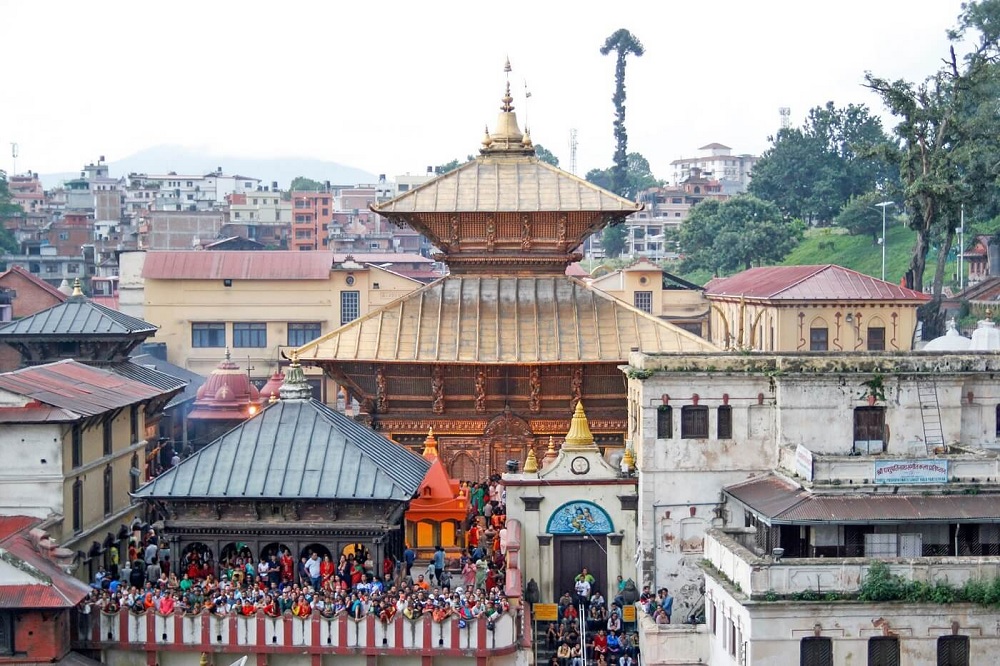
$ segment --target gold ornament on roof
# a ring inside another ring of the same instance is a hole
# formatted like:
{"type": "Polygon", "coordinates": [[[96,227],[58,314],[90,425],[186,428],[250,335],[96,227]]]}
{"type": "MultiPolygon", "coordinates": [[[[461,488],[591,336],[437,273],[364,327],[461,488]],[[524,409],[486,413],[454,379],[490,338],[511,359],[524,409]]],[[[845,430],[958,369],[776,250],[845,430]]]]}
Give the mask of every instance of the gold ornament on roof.
{"type": "Polygon", "coordinates": [[[484,148],[489,148],[492,144],[492,139],[489,132],[488,125],[485,128],[485,134],[483,139],[482,144],[484,148]]]}
{"type": "Polygon", "coordinates": [[[633,452],[631,448],[626,448],[623,455],[622,461],[629,471],[635,469],[635,457],[633,452]]]}
{"type": "Polygon", "coordinates": [[[564,448],[571,449],[596,449],[594,438],[589,427],[589,423],[584,411],[582,400],[577,403],[574,414],[572,418],[570,430],[565,439],[564,448]]]}
{"type": "Polygon", "coordinates": [[[80,278],[75,278],[73,285],[73,290],[70,297],[83,297],[82,286],[80,278]]]}
{"type": "Polygon", "coordinates": [[[432,459],[438,457],[437,444],[436,439],[433,433],[433,427],[429,427],[427,436],[424,443],[424,449],[422,453],[422,456],[427,459],[432,459]]]}
{"type": "Polygon", "coordinates": [[[529,449],[523,469],[525,473],[533,474],[538,472],[538,461],[533,447],[529,449]]]}

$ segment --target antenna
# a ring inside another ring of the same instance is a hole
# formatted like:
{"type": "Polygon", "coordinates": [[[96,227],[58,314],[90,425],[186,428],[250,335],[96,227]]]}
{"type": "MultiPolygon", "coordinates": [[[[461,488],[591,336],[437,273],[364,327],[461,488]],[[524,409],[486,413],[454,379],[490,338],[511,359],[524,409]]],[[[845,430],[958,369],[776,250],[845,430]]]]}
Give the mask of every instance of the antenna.
{"type": "Polygon", "coordinates": [[[790,128],[790,115],[791,111],[790,107],[779,107],[780,123],[780,129],[784,129],[786,130],[790,128]]]}
{"type": "Polygon", "coordinates": [[[16,160],[18,156],[19,147],[16,142],[11,142],[12,163],[12,175],[17,175],[16,164],[16,160]]]}
{"type": "Polygon", "coordinates": [[[528,89],[526,80],[524,80],[525,102],[524,106],[525,128],[527,132],[530,126],[528,120],[528,100],[531,96],[531,93],[528,89]]]}
{"type": "Polygon", "coordinates": [[[571,128],[570,131],[569,145],[570,151],[570,172],[575,175],[577,170],[577,148],[578,144],[577,139],[577,128],[571,128]]]}

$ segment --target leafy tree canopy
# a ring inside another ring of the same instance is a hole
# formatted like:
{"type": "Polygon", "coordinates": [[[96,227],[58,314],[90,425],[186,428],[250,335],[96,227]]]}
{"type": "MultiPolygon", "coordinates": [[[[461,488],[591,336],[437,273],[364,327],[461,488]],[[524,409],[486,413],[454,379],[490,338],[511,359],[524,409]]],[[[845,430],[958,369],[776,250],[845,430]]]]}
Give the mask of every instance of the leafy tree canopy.
{"type": "Polygon", "coordinates": [[[325,184],[304,176],[298,176],[292,180],[290,188],[291,191],[321,191],[325,188],[325,184]]]}
{"type": "Polygon", "coordinates": [[[19,249],[16,241],[12,233],[3,224],[6,220],[23,215],[23,208],[19,205],[12,202],[12,197],[6,177],[5,173],[0,170],[0,250],[6,253],[17,253],[19,249]]]}
{"type": "Polygon", "coordinates": [[[745,193],[726,201],[706,200],[693,207],[681,226],[680,237],[681,248],[685,255],[684,271],[707,269],[717,275],[781,261],[798,243],[805,231],[800,221],[787,222],[776,205],[745,193]]]}
{"type": "MultiPolygon", "coordinates": [[[[882,232],[883,213],[878,204],[887,200],[883,194],[878,192],[868,192],[851,198],[840,211],[834,221],[837,226],[845,228],[851,235],[870,236],[873,244],[877,244],[882,232]]],[[[888,220],[895,220],[895,211],[891,205],[885,211],[888,220]]]]}
{"type": "Polygon", "coordinates": [[[434,173],[437,175],[441,175],[454,170],[466,163],[476,158],[471,154],[466,157],[465,161],[459,161],[459,159],[454,159],[449,162],[439,165],[434,168],[434,173]]]}
{"type": "Polygon", "coordinates": [[[820,223],[830,223],[851,197],[880,188],[890,187],[897,179],[895,168],[879,154],[890,141],[883,130],[880,119],[872,115],[866,106],[853,104],[840,108],[829,102],[824,106],[812,108],[802,128],[781,129],[771,140],[772,144],[755,165],[749,191],[756,196],[775,203],[788,218],[798,218],[820,223]]]}
{"type": "Polygon", "coordinates": [[[557,167],[559,166],[559,159],[550,151],[540,144],[535,144],[534,146],[537,157],[541,161],[557,167]]]}

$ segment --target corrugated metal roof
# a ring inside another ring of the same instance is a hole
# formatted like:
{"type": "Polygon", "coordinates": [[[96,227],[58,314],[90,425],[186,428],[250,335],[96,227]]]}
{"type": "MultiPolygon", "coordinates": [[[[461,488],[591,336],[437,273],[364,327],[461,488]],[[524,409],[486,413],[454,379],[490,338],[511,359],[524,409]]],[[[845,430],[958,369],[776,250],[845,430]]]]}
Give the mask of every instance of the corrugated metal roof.
{"type": "Polygon", "coordinates": [[[66,360],[53,363],[25,368],[0,375],[0,389],[31,398],[44,404],[67,410],[78,416],[91,416],[141,402],[163,394],[164,390],[116,374],[112,372],[85,365],[72,360],[66,360]]]}
{"type": "Polygon", "coordinates": [[[11,537],[41,522],[41,519],[29,516],[12,515],[10,516],[0,516],[0,543],[11,537]]]}
{"type": "Polygon", "coordinates": [[[242,423],[178,465],[137,490],[134,496],[148,498],[227,498],[284,499],[307,498],[353,500],[408,500],[417,490],[429,466],[428,461],[317,401],[284,400],[271,404],[256,416],[242,423]]]}
{"type": "Polygon", "coordinates": [[[513,277],[452,275],[415,291],[298,349],[301,359],[484,363],[606,362],[627,360],[631,347],[639,347],[644,353],[719,351],[709,341],[641,311],[567,276],[513,277]]]}
{"type": "Polygon", "coordinates": [[[184,388],[168,402],[163,409],[169,409],[181,403],[195,399],[198,390],[205,382],[207,378],[184,368],[159,359],[149,354],[141,354],[129,358],[132,364],[151,369],[160,373],[184,382],[184,388]]]}
{"type": "Polygon", "coordinates": [[[65,573],[46,555],[38,551],[28,536],[28,530],[41,522],[38,518],[23,516],[0,516],[0,546],[5,558],[16,567],[19,561],[31,565],[18,567],[24,572],[38,580],[38,584],[12,585],[0,585],[0,608],[8,609],[55,608],[73,608],[91,591],[87,584],[65,573]]]}
{"type": "Polygon", "coordinates": [[[25,585],[0,585],[0,608],[7,609],[63,608],[74,607],[79,601],[71,601],[52,585],[38,584],[29,584],[25,585]]]}
{"type": "Polygon", "coordinates": [[[445,174],[431,180],[389,201],[372,206],[372,211],[390,216],[398,214],[460,212],[483,212],[592,211],[596,212],[637,211],[643,209],[641,204],[620,197],[581,178],[543,162],[534,156],[514,157],[505,155],[479,157],[445,174]]]}
{"type": "Polygon", "coordinates": [[[328,280],[333,262],[329,252],[267,251],[221,251],[147,251],[143,268],[143,279],[199,280],[212,279],[267,280],[328,280]]]}
{"type": "Polygon", "coordinates": [[[772,524],[836,523],[840,524],[884,522],[975,522],[1000,520],[1000,494],[959,495],[913,495],[884,493],[842,494],[813,493],[773,475],[768,475],[725,488],[725,493],[744,504],[772,524]]]}
{"type": "Polygon", "coordinates": [[[814,265],[810,266],[781,266],[753,268],[725,279],[712,280],[706,286],[705,296],[745,297],[749,299],[788,300],[914,301],[919,302],[929,301],[931,296],[836,265],[814,265]]]}
{"type": "Polygon", "coordinates": [[[157,327],[150,323],[124,314],[118,311],[93,302],[84,297],[76,296],[45,310],[9,323],[0,328],[0,342],[16,338],[44,336],[137,335],[155,333],[157,327]]]}

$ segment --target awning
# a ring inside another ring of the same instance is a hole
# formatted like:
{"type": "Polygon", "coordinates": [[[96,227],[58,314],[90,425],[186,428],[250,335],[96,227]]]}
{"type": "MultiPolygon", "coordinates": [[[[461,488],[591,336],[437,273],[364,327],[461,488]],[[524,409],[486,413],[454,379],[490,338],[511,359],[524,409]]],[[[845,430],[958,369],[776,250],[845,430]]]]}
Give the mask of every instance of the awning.
{"type": "Polygon", "coordinates": [[[848,494],[816,494],[774,475],[768,475],[725,488],[724,492],[729,497],[743,504],[770,525],[815,524],[855,524],[933,522],[937,523],[1000,522],[1000,494],[954,495],[913,495],[884,493],[848,494]]]}

